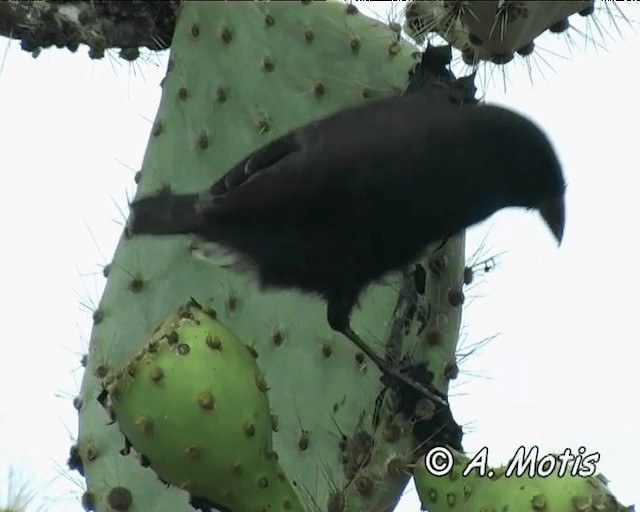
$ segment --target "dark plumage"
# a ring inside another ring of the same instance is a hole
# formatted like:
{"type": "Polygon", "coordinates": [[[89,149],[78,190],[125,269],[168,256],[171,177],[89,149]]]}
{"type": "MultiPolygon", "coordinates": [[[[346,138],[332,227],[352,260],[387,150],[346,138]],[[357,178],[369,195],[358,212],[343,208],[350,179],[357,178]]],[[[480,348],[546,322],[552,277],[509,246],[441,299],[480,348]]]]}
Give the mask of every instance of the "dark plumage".
{"type": "Polygon", "coordinates": [[[269,143],[239,162],[209,189],[197,194],[175,195],[168,192],[134,201],[129,231],[133,234],[166,235],[191,233],[232,250],[256,269],[263,287],[292,288],[321,295],[328,303],[328,322],[334,330],[344,333],[381,366],[382,362],[349,328],[349,315],[362,289],[390,270],[401,269],[419,257],[427,245],[447,237],[486,218],[504,207],[537,208],[560,243],[564,227],[564,182],[560,163],[549,141],[537,126],[518,114],[495,106],[449,106],[429,96],[410,95],[405,97],[371,101],[307,125],[269,143]]]}

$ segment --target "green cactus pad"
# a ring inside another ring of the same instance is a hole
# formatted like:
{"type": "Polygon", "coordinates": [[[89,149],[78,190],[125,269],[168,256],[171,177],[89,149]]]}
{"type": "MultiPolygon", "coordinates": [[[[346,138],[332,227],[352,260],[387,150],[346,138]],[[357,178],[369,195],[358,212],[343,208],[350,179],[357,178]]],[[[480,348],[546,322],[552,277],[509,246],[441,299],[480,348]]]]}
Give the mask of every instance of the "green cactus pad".
{"type": "Polygon", "coordinates": [[[266,393],[267,387],[251,350],[226,327],[194,304],[189,304],[165,320],[153,334],[149,342],[115,377],[109,386],[110,408],[124,435],[150,466],[163,480],[186,490],[195,496],[229,507],[237,512],[263,510],[302,510],[295,493],[284,476],[272,448],[271,417],[266,393]]]}
{"type": "Polygon", "coordinates": [[[453,46],[462,51],[466,62],[470,64],[477,60],[490,60],[497,64],[505,64],[511,60],[516,52],[526,56],[533,51],[534,40],[546,31],[559,32],[566,30],[569,26],[568,17],[577,13],[586,14],[589,9],[589,1],[559,1],[555,2],[523,1],[500,2],[496,1],[468,2],[435,2],[413,1],[406,8],[407,21],[404,28],[411,37],[420,42],[430,33],[437,33],[453,46]]]}
{"type": "MultiPolygon", "coordinates": [[[[95,321],[82,389],[78,449],[97,510],[108,511],[107,497],[113,488],[127,484],[137,510],[160,512],[190,512],[187,493],[161,485],[153,471],[142,468],[134,456],[121,456],[122,434],[97,401],[104,376],[122,367],[139,351],[154,326],[191,297],[217,312],[221,321],[259,353],[259,365],[270,387],[269,402],[278,426],[272,441],[281,465],[306,509],[315,511],[344,500],[347,510],[384,510],[401,494],[408,477],[388,478],[383,466],[392,453],[413,452],[412,427],[405,425],[387,442],[383,436],[383,425],[390,421],[388,407],[381,409],[383,424],[376,428],[372,417],[383,386],[378,369],[358,353],[344,336],[331,330],[326,319],[326,303],[314,297],[287,290],[260,291],[251,275],[236,274],[197,259],[193,250],[198,241],[190,236],[160,237],[122,236],[110,266],[105,291],[94,317],[95,321]],[[374,485],[364,485],[368,477],[374,485]]],[[[173,37],[170,61],[162,86],[163,94],[138,178],[137,198],[152,194],[167,186],[177,193],[195,192],[209,186],[248,153],[299,125],[370,99],[397,94],[407,85],[408,73],[416,64],[415,49],[384,23],[364,16],[344,2],[183,2],[173,37]]],[[[380,354],[385,353],[401,283],[398,275],[391,275],[367,289],[351,318],[352,327],[380,354]]],[[[430,355],[428,367],[438,385],[445,383],[442,369],[453,358],[454,338],[430,355]]],[[[448,330],[459,324],[459,310],[434,299],[430,311],[434,319],[446,314],[448,330]]],[[[421,327],[417,314],[403,345],[403,352],[415,353],[421,327]]]]}

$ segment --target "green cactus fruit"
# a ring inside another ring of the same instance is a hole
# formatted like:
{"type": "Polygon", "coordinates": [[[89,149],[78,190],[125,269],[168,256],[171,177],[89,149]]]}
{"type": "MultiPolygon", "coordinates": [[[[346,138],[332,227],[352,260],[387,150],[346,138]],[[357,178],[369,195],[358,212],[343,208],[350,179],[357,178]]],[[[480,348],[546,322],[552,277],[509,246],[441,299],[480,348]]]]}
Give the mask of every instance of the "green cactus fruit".
{"type": "Polygon", "coordinates": [[[160,478],[187,491],[193,495],[230,508],[236,512],[264,510],[302,510],[295,493],[281,469],[272,448],[271,418],[266,384],[256,362],[255,353],[230,330],[193,302],[168,317],[153,333],[150,340],[111,381],[108,387],[110,409],[124,435],[160,478]]]}
{"type": "Polygon", "coordinates": [[[435,476],[425,469],[423,461],[416,463],[413,471],[416,489],[422,504],[422,508],[434,512],[445,511],[449,512],[464,511],[572,512],[583,511],[622,512],[630,510],[618,503],[607,487],[605,478],[600,475],[592,476],[572,476],[572,469],[561,470],[563,464],[557,456],[551,455],[546,456],[547,462],[555,464],[554,468],[547,464],[539,464],[546,474],[537,474],[531,477],[528,470],[523,473],[510,472],[511,464],[495,468],[487,468],[487,473],[483,477],[475,467],[465,476],[464,471],[472,460],[454,452],[453,467],[445,476],[435,476]]]}

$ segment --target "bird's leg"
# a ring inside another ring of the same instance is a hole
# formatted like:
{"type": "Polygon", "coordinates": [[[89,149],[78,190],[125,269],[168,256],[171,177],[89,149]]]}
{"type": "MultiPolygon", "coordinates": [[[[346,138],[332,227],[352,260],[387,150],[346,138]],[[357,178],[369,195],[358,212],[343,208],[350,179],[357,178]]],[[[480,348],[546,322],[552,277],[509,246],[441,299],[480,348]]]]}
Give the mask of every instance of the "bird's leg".
{"type": "Polygon", "coordinates": [[[328,300],[327,316],[329,325],[334,331],[342,333],[376,365],[383,374],[412,388],[428,399],[446,406],[448,402],[435,390],[431,391],[421,384],[403,374],[391,364],[380,357],[354,332],[349,323],[349,314],[356,300],[348,300],[341,298],[336,300],[328,300]]]}
{"type": "Polygon", "coordinates": [[[449,240],[455,233],[450,233],[443,237],[441,242],[438,246],[437,248],[432,251],[433,253],[437,252],[443,248],[447,243],[449,240]]]}
{"type": "Polygon", "coordinates": [[[434,391],[429,390],[423,385],[401,373],[398,369],[388,362],[383,360],[364,343],[348,324],[346,328],[340,332],[348,338],[373,361],[382,373],[388,376],[409,386],[428,399],[439,403],[446,406],[447,401],[434,391]]]}

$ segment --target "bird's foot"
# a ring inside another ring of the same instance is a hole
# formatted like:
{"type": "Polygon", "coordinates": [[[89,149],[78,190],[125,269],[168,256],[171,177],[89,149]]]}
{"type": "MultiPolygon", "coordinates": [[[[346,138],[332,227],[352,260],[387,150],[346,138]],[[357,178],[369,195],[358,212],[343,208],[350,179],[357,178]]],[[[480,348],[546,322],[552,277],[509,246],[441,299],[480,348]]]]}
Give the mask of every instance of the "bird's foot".
{"type": "Polygon", "coordinates": [[[391,362],[385,361],[381,358],[367,345],[360,338],[348,325],[342,333],[354,343],[367,357],[373,361],[382,373],[394,381],[398,381],[410,387],[422,396],[441,405],[448,406],[447,398],[435,389],[431,390],[424,385],[418,382],[412,378],[402,373],[398,368],[393,366],[391,362]]]}

